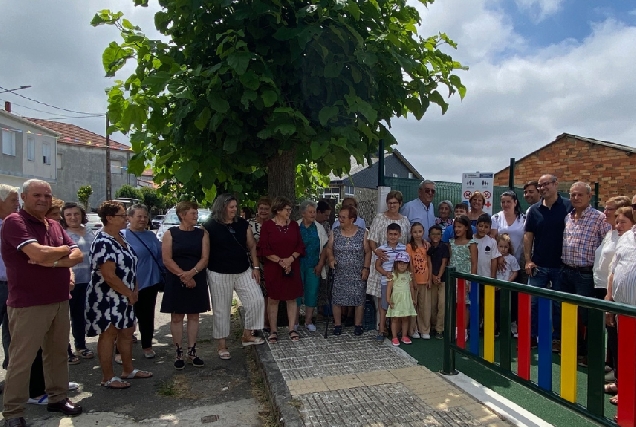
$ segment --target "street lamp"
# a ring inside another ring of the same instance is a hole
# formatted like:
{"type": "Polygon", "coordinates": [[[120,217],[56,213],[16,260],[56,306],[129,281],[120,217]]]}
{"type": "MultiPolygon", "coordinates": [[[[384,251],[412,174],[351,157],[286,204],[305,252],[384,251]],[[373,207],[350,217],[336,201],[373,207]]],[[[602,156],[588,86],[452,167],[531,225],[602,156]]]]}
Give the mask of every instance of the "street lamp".
{"type": "Polygon", "coordinates": [[[0,90],[0,94],[4,93],[13,92],[19,90],[26,89],[32,87],[29,85],[23,85],[17,88],[11,89],[5,89],[1,91],[0,90]]]}

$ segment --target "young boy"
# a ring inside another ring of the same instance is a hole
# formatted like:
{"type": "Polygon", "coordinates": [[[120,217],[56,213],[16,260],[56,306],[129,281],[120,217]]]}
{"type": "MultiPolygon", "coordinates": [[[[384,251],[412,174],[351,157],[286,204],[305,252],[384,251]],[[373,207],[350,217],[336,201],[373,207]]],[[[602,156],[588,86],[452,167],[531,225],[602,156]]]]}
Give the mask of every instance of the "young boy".
{"type": "MultiPolygon", "coordinates": [[[[497,260],[501,255],[498,250],[498,246],[496,240],[489,236],[492,223],[490,216],[487,214],[481,214],[477,220],[477,232],[473,238],[477,242],[478,256],[477,275],[492,278],[496,278],[497,270],[497,260]]],[[[480,318],[483,319],[484,295],[484,286],[480,284],[480,318]]],[[[499,294],[497,293],[495,297],[495,317],[498,317],[499,311],[499,294]]],[[[497,331],[495,334],[498,335],[497,331]]]]}
{"type": "MultiPolygon", "coordinates": [[[[468,214],[468,209],[466,204],[462,203],[459,203],[454,206],[454,215],[455,219],[459,218],[460,216],[468,214]]],[[[445,243],[449,243],[450,239],[454,239],[454,230],[453,226],[447,226],[442,235],[441,241],[445,243]]],[[[476,227],[472,226],[473,235],[476,234],[476,227]]]]}
{"type": "Polygon", "coordinates": [[[399,224],[394,223],[387,225],[387,243],[378,247],[386,254],[387,258],[383,263],[380,259],[376,260],[375,268],[381,274],[381,295],[379,307],[380,316],[379,329],[379,335],[375,338],[379,341],[384,340],[386,333],[386,313],[389,307],[387,297],[387,278],[391,275],[396,256],[400,252],[406,252],[406,246],[398,242],[401,236],[401,228],[399,224]]]}
{"type": "Polygon", "coordinates": [[[441,242],[442,234],[442,227],[439,225],[434,225],[429,230],[430,247],[427,253],[428,257],[429,269],[432,275],[431,280],[431,306],[430,310],[431,326],[431,332],[434,328],[436,332],[436,338],[443,339],[445,308],[445,292],[444,273],[450,258],[450,253],[447,245],[441,242]]]}

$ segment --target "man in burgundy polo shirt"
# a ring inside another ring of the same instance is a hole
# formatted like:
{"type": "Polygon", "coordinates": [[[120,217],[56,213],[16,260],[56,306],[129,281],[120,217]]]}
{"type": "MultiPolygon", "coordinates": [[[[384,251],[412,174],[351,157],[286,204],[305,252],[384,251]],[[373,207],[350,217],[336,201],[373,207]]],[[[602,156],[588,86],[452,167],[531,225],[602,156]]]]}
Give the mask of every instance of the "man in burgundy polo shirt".
{"type": "Polygon", "coordinates": [[[80,415],[82,408],[67,399],[68,379],[67,350],[69,331],[69,298],[70,268],[82,261],[82,253],[57,222],[44,218],[52,204],[51,186],[45,181],[32,179],[25,182],[21,196],[24,204],[23,209],[6,217],[1,230],[1,253],[7,269],[9,293],[7,304],[10,330],[12,340],[9,349],[9,364],[5,381],[3,415],[5,419],[5,427],[16,427],[27,426],[23,416],[29,393],[29,379],[31,366],[40,346],[43,350],[44,371],[48,401],[47,410],[51,412],[61,412],[67,415],[80,415]]]}

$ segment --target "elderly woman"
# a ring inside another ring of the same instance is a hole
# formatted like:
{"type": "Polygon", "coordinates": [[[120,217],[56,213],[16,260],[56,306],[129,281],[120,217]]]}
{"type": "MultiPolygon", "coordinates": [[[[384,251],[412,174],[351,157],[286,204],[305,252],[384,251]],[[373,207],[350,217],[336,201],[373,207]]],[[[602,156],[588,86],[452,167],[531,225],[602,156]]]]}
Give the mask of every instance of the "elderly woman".
{"type": "Polygon", "coordinates": [[[332,297],[334,320],[334,335],[342,334],[341,315],[342,306],[355,306],[354,323],[355,327],[354,334],[358,336],[363,334],[362,322],[366,295],[366,281],[369,275],[371,262],[371,251],[367,237],[367,230],[356,225],[357,211],[353,206],[341,207],[339,214],[340,225],[331,232],[327,246],[327,251],[330,267],[335,270],[332,297]]]}
{"type": "Polygon", "coordinates": [[[304,303],[305,307],[305,328],[311,332],[316,332],[316,327],[313,323],[313,314],[318,302],[318,293],[320,282],[320,277],[326,278],[326,271],[324,271],[324,261],[326,253],[323,250],[327,244],[328,238],[326,231],[321,225],[315,222],[317,203],[309,200],[305,200],[300,205],[300,211],[302,218],[298,220],[299,227],[302,240],[305,247],[305,254],[300,257],[300,273],[303,286],[303,297],[298,299],[298,306],[304,303]]]}
{"type": "MultiPolygon", "coordinates": [[[[74,276],[75,286],[70,292],[71,298],[69,302],[70,310],[72,334],[74,341],[76,354],[85,359],[89,359],[94,357],[93,352],[86,347],[86,317],[85,313],[86,305],[86,294],[91,275],[91,261],[89,257],[85,256],[82,262],[72,268],[74,276]]],[[[95,238],[94,234],[83,225],[87,223],[87,217],[84,208],[74,202],[66,202],[61,209],[61,224],[69,236],[78,246],[83,254],[89,254],[91,246],[95,238]]]]}
{"type": "MultiPolygon", "coordinates": [[[[347,197],[342,200],[341,206],[342,208],[349,207],[354,207],[358,212],[358,204],[357,200],[353,197],[347,197]]],[[[365,221],[362,217],[358,216],[353,224],[361,228],[366,229],[366,225],[365,221]]],[[[341,225],[339,219],[336,219],[332,227],[332,230],[341,225]]]]}
{"type": "MultiPolygon", "coordinates": [[[[377,258],[383,262],[388,259],[387,255],[381,250],[377,248],[387,243],[387,225],[394,223],[400,225],[402,231],[399,239],[399,243],[406,245],[410,238],[410,222],[408,218],[402,215],[399,211],[403,201],[403,197],[400,191],[395,190],[388,193],[386,197],[387,211],[377,214],[372,223],[368,236],[369,245],[372,252],[371,266],[375,265],[377,258]]],[[[381,277],[379,272],[375,268],[371,268],[367,284],[367,294],[377,297],[377,305],[380,309],[379,324],[379,334],[378,338],[386,334],[385,326],[386,320],[386,310],[382,309],[381,304],[381,277]]]]}
{"type": "Polygon", "coordinates": [[[138,299],[138,290],[136,280],[137,257],[120,231],[126,226],[126,215],[124,207],[120,202],[106,201],[99,206],[98,213],[104,226],[96,236],[90,250],[91,270],[91,279],[87,288],[86,327],[86,335],[90,337],[98,336],[98,355],[102,373],[102,386],[114,389],[128,388],[131,384],[123,379],[148,378],[153,376],[151,372],[133,369],[132,356],[132,336],[135,325],[134,305],[138,299]],[[115,376],[113,370],[113,352],[116,340],[120,352],[123,366],[121,377],[115,376]]]}
{"type": "Polygon", "coordinates": [[[230,333],[230,323],[233,292],[237,294],[245,310],[245,323],[242,339],[242,346],[264,344],[263,338],[252,335],[252,331],[262,329],[265,309],[262,293],[259,288],[260,278],[260,265],[256,250],[256,242],[248,223],[238,215],[238,203],[236,198],[229,194],[221,194],[215,200],[212,207],[212,214],[205,225],[209,238],[210,255],[207,265],[207,274],[214,314],[213,323],[213,338],[218,341],[218,354],[221,359],[228,360],[231,356],[226,344],[226,340],[230,333]]]}
{"type": "Polygon", "coordinates": [[[197,227],[198,213],[198,206],[195,202],[183,201],[177,204],[175,211],[180,223],[177,227],[172,227],[164,234],[161,247],[163,263],[168,271],[161,308],[161,312],[171,314],[170,328],[175,348],[175,359],[174,366],[176,370],[183,370],[186,363],[182,349],[183,325],[184,319],[187,315],[187,340],[188,344],[187,361],[195,367],[204,367],[204,362],[197,356],[196,343],[199,326],[199,314],[210,310],[210,304],[206,278],[204,270],[208,262],[209,252],[209,241],[206,230],[197,227]]]}
{"type": "MultiPolygon", "coordinates": [[[[610,274],[608,279],[607,294],[605,298],[607,300],[636,306],[636,222],[634,216],[634,210],[630,207],[622,207],[617,209],[615,213],[616,219],[616,230],[619,236],[615,254],[610,266],[610,274]]],[[[611,394],[618,393],[618,353],[614,369],[616,383],[606,385],[605,392],[611,394]]],[[[616,316],[612,313],[606,313],[606,325],[610,327],[617,327],[616,316]]],[[[618,394],[610,399],[610,403],[618,405],[618,394]]],[[[619,345],[616,341],[616,350],[619,345]]]]}
{"type": "Polygon", "coordinates": [[[161,245],[154,232],[145,229],[149,218],[147,206],[140,204],[134,204],[127,210],[128,220],[128,228],[123,231],[124,236],[137,256],[137,281],[139,293],[138,300],[135,306],[135,312],[138,322],[144,356],[149,359],[154,358],[156,354],[153,350],[152,345],[154,330],[154,325],[156,301],[160,286],[163,279],[162,275],[164,268],[162,261],[162,250],[161,245]]]}
{"type": "Polygon", "coordinates": [[[468,216],[470,220],[471,226],[477,226],[477,221],[480,215],[487,213],[483,209],[486,202],[484,195],[480,191],[475,191],[471,196],[469,200],[470,210],[468,216]]]}
{"type": "Polygon", "coordinates": [[[270,322],[271,332],[267,340],[272,344],[278,342],[277,319],[279,301],[286,301],[289,331],[289,336],[292,341],[298,341],[300,336],[294,327],[297,314],[297,304],[296,299],[303,296],[303,287],[301,276],[299,258],[306,253],[298,223],[290,220],[292,206],[290,200],[283,197],[279,197],[274,200],[271,210],[273,218],[263,224],[258,249],[260,255],[266,258],[264,266],[265,270],[267,291],[269,300],[267,308],[270,322]]]}
{"type": "Polygon", "coordinates": [[[438,216],[436,217],[435,224],[442,226],[442,233],[448,226],[452,227],[453,223],[453,219],[452,215],[453,209],[453,205],[451,201],[447,200],[444,200],[439,203],[437,208],[438,216]]]}
{"type": "MultiPolygon", "coordinates": [[[[253,237],[257,245],[260,238],[260,231],[264,222],[270,219],[271,215],[271,200],[267,197],[262,197],[256,202],[257,209],[256,216],[248,221],[253,237]]],[[[265,276],[262,270],[260,272],[260,286],[264,299],[265,307],[267,307],[268,301],[267,293],[265,283],[265,276]]],[[[266,310],[264,310],[264,324],[263,331],[268,333],[270,332],[269,321],[266,310]]],[[[263,265],[265,260],[259,258],[259,265],[263,265]]]]}

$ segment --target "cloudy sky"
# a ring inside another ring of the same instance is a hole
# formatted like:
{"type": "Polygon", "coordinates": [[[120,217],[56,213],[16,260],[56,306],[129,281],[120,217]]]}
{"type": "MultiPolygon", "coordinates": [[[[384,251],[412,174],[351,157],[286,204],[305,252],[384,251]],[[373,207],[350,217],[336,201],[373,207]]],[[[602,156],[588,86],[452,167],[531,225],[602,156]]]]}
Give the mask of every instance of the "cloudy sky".
{"type": "MultiPolygon", "coordinates": [[[[393,131],[399,142],[398,148],[425,177],[437,180],[459,181],[462,172],[481,171],[498,171],[508,165],[510,157],[519,158],[548,143],[563,132],[629,145],[636,147],[636,90],[633,81],[636,59],[636,4],[630,0],[438,0],[427,9],[417,3],[422,15],[421,34],[425,36],[445,32],[459,44],[453,57],[471,68],[460,75],[468,90],[465,100],[453,99],[446,116],[433,107],[420,122],[409,119],[394,121],[393,131]]],[[[132,0],[26,0],[22,1],[0,0],[0,86],[7,89],[30,85],[16,94],[0,93],[0,100],[13,102],[13,113],[29,117],[56,118],[104,134],[104,117],[76,118],[79,114],[59,110],[16,96],[22,95],[41,102],[79,112],[102,113],[106,107],[104,91],[112,82],[104,76],[101,60],[102,49],[111,41],[119,39],[115,28],[90,26],[89,22],[96,11],[102,9],[120,10],[150,36],[154,36],[153,15],[158,9],[156,0],[147,8],[134,8],[132,0]]],[[[123,143],[126,138],[114,137],[123,143]]]]}

